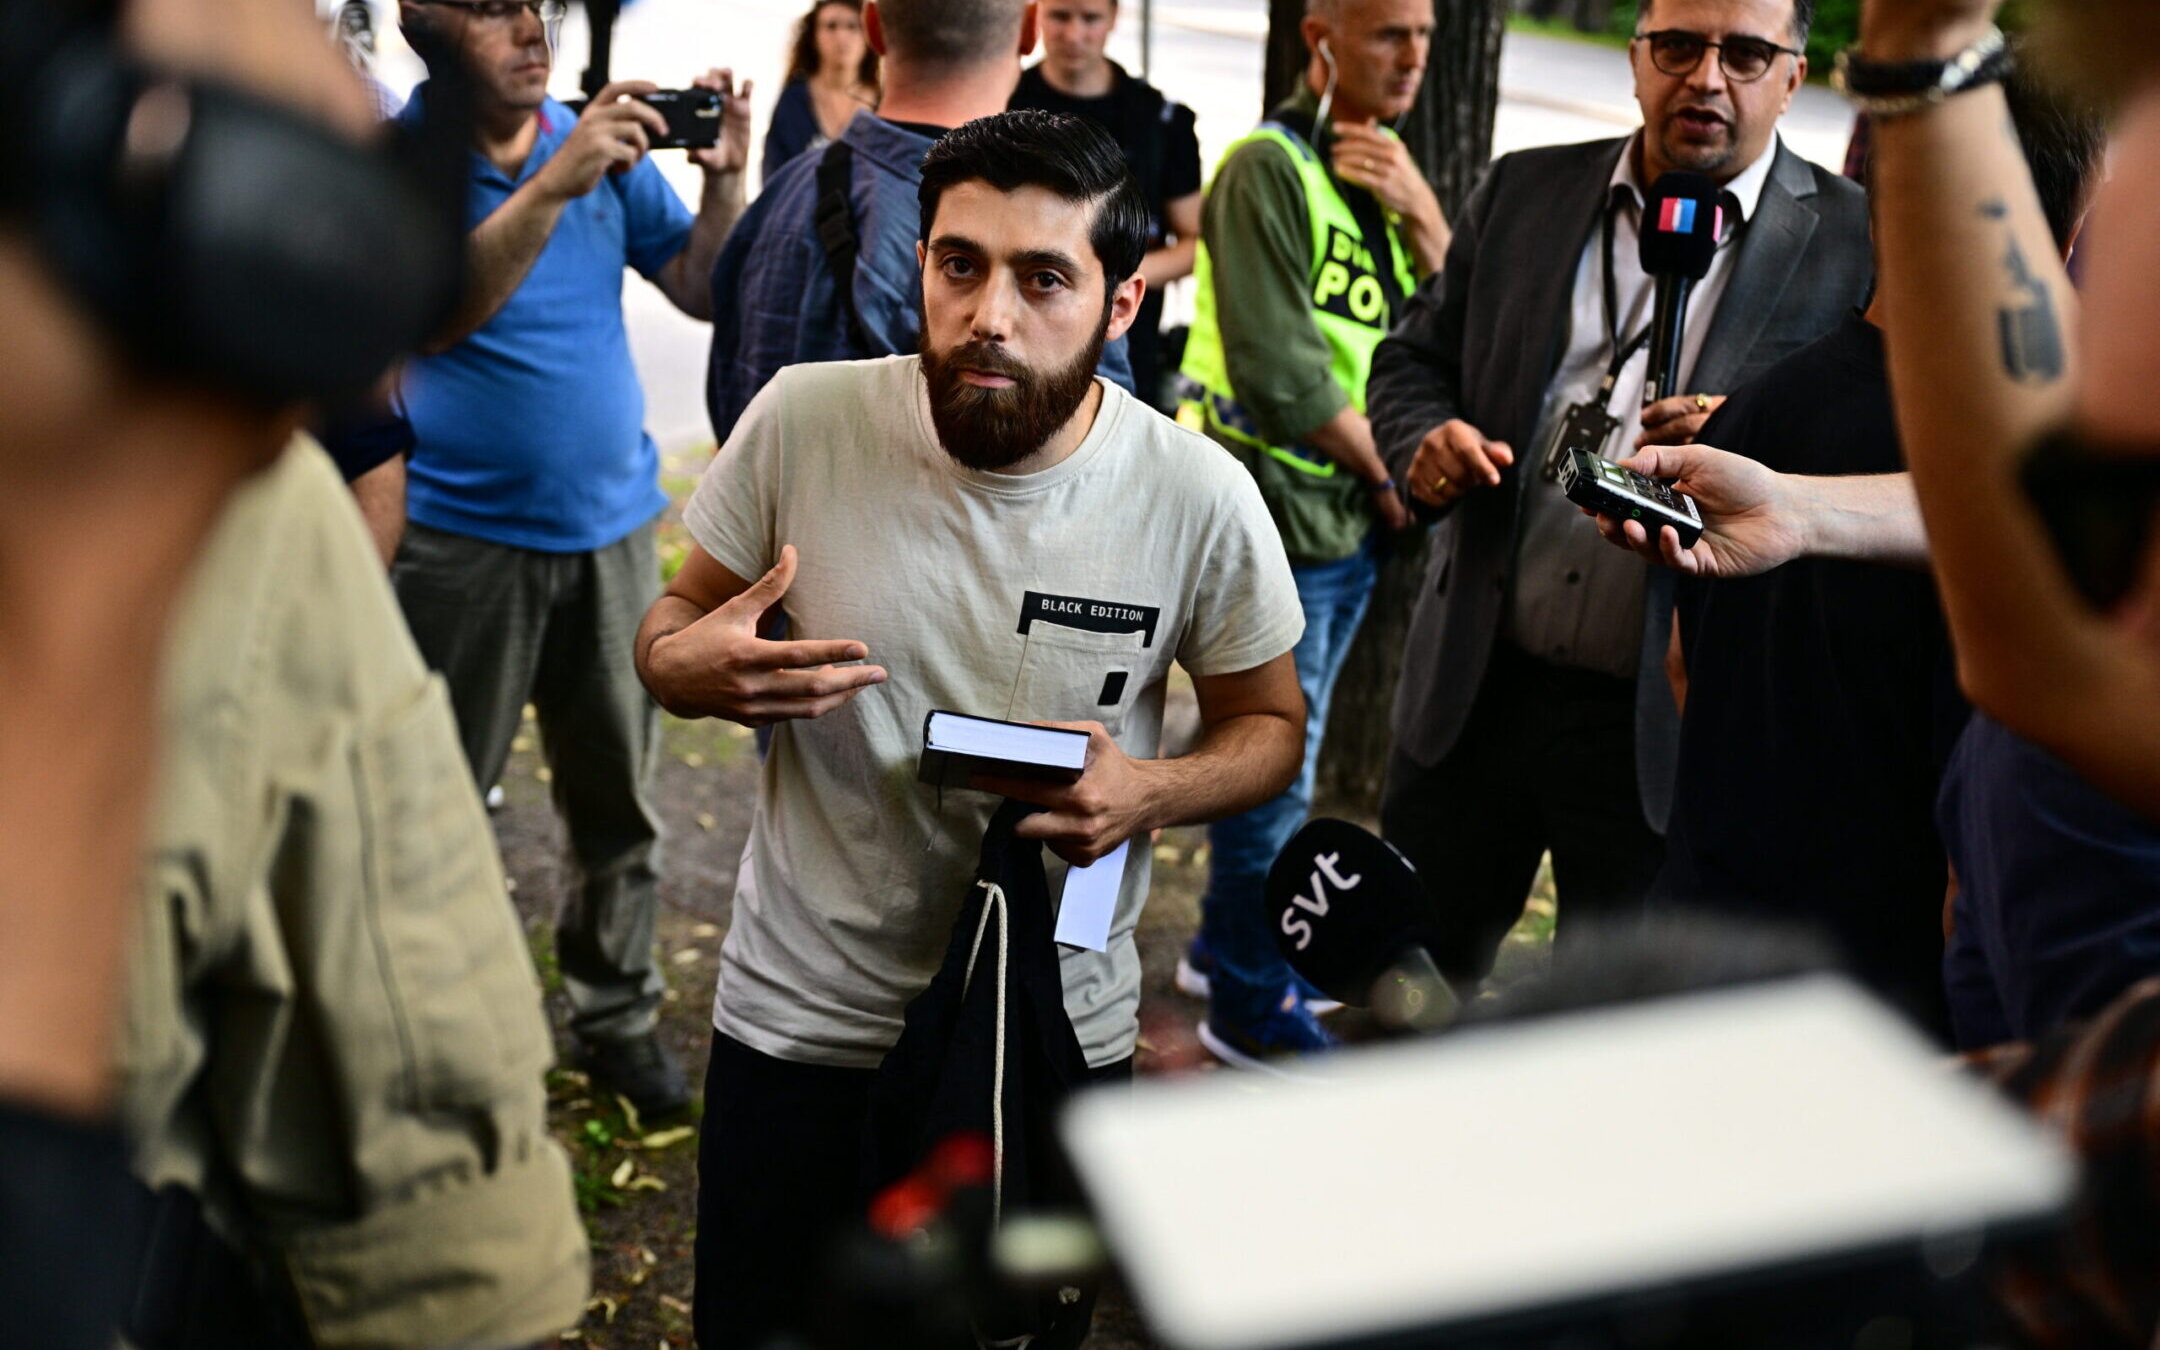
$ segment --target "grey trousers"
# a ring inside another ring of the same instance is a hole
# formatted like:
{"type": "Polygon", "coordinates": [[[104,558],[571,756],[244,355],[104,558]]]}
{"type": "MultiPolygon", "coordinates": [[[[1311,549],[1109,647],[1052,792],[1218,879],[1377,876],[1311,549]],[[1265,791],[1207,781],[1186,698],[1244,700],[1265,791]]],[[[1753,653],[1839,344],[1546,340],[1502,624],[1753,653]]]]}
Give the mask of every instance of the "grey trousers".
{"type": "Polygon", "coordinates": [[[654,531],[650,523],[614,544],[591,552],[559,554],[530,551],[411,524],[404,535],[391,578],[423,658],[448,684],[467,761],[483,794],[500,779],[528,701],[537,713],[555,806],[565,823],[574,870],[557,917],[557,954],[576,1034],[588,1042],[622,1040],[651,1031],[665,984],[654,960],[657,822],[647,797],[659,753],[659,714],[634,669],[633,643],[643,615],[660,590],[654,531]]]}

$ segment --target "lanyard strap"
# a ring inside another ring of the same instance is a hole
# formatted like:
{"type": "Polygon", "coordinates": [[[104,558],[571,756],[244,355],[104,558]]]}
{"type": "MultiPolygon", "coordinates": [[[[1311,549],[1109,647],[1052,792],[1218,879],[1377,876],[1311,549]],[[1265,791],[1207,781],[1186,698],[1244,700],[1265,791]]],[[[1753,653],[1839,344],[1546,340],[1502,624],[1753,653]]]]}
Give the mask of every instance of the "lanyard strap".
{"type": "Polygon", "coordinates": [[[1616,239],[1615,216],[1622,206],[1616,201],[1609,201],[1602,218],[1603,274],[1603,304],[1609,342],[1614,353],[1599,390],[1598,403],[1610,413],[1610,399],[1621,373],[1629,361],[1648,344],[1654,324],[1646,323],[1633,338],[1623,342],[1621,338],[1616,271],[1616,239]]]}

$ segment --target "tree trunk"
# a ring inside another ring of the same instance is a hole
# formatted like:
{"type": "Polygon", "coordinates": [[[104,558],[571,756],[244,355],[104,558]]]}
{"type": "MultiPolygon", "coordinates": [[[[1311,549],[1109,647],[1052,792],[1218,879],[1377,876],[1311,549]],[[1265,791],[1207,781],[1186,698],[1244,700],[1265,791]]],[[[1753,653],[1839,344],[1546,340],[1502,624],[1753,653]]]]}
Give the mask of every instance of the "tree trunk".
{"type": "Polygon", "coordinates": [[[1292,89],[1305,70],[1309,57],[1299,28],[1307,8],[1306,0],[1270,0],[1270,18],[1263,81],[1262,102],[1258,116],[1263,119],[1292,89]]]}
{"type": "MultiPolygon", "coordinates": [[[[1345,664],[1332,702],[1315,799],[1330,809],[1367,818],[1375,814],[1391,739],[1391,710],[1411,613],[1425,572],[1425,539],[1413,533],[1384,565],[1367,616],[1345,664]]],[[[1398,127],[1451,219],[1489,163],[1499,88],[1499,56],[1509,0],[1434,0],[1436,31],[1420,98],[1398,127]]],[[[1268,108],[1286,93],[1304,69],[1305,54],[1297,26],[1305,11],[1305,0],[1272,0],[1266,76],[1268,108]]]]}

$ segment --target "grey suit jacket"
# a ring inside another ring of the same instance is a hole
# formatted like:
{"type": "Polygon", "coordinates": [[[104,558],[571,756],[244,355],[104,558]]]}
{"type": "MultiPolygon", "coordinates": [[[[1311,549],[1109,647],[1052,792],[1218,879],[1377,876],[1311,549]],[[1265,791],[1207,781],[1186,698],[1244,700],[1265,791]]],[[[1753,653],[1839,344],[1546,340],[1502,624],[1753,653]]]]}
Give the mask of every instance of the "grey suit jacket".
{"type": "MultiPolygon", "coordinates": [[[[1441,521],[1408,639],[1394,717],[1396,746],[1420,765],[1436,765],[1457,742],[1487,674],[1514,567],[1524,470],[1545,392],[1563,353],[1576,266],[1601,217],[1624,139],[1523,151],[1497,160],[1461,211],[1444,269],[1422,285],[1374,357],[1367,405],[1378,447],[1399,480],[1427,432],[1455,417],[1514,447],[1518,459],[1499,487],[1469,492],[1441,521]]],[[[1797,157],[1781,146],[1687,389],[1729,393],[1828,330],[1867,294],[1872,268],[1865,197],[1856,185],[1797,157]]],[[[1671,620],[1671,574],[1653,567],[1637,691],[1637,771],[1646,818],[1660,833],[1669,812],[1679,719],[1662,669],[1671,620]]]]}

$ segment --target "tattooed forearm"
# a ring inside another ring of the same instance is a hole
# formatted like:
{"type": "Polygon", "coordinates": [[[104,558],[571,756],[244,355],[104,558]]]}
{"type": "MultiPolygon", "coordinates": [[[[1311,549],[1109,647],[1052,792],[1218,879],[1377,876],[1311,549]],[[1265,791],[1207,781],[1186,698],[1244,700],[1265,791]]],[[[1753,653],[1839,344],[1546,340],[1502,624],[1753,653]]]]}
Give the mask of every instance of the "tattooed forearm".
{"type": "MultiPolygon", "coordinates": [[[[2035,274],[2013,233],[2003,263],[2011,293],[2009,301],[1998,310],[1998,330],[2003,368],[2008,377],[2023,384],[2050,385],[2064,378],[2067,367],[2065,342],[2054,296],[2048,284],[2035,274]]],[[[1992,199],[1980,206],[1980,214],[1991,220],[2006,221],[2010,215],[2007,205],[2000,199],[1992,199]]]]}

